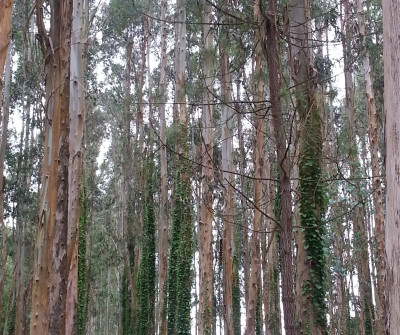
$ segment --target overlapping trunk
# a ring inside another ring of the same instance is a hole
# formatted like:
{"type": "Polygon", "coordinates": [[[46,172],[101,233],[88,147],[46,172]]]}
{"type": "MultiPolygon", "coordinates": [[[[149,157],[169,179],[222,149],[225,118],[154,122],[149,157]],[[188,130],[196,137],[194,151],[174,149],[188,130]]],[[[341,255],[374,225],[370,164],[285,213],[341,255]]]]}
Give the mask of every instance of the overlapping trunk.
{"type": "Polygon", "coordinates": [[[377,112],[374,94],[373,83],[369,54],[366,48],[366,31],[364,15],[364,0],[356,0],[359,26],[361,38],[361,47],[364,81],[366,92],[366,97],[367,107],[366,112],[368,120],[368,130],[370,154],[371,158],[372,175],[373,197],[375,225],[375,232],[376,236],[378,261],[377,268],[378,275],[377,280],[378,301],[377,302],[377,328],[378,334],[384,334],[385,324],[385,308],[384,299],[385,277],[385,242],[384,221],[383,196],[381,178],[381,171],[379,163],[378,151],[377,112]]]}
{"type": "Polygon", "coordinates": [[[368,242],[364,207],[362,206],[363,200],[360,193],[361,187],[360,178],[360,165],[358,157],[358,151],[356,139],[356,121],[354,101],[354,88],[352,74],[351,49],[350,46],[353,35],[352,33],[353,29],[351,18],[351,7],[349,1],[347,0],[343,2],[344,18],[342,22],[343,40],[343,50],[345,73],[345,93],[346,111],[349,140],[349,156],[350,176],[354,179],[354,183],[356,189],[353,195],[356,205],[353,212],[354,244],[356,263],[357,268],[361,303],[361,321],[360,330],[362,335],[368,335],[373,334],[374,321],[375,319],[372,298],[372,290],[371,277],[369,263],[368,242]]]}

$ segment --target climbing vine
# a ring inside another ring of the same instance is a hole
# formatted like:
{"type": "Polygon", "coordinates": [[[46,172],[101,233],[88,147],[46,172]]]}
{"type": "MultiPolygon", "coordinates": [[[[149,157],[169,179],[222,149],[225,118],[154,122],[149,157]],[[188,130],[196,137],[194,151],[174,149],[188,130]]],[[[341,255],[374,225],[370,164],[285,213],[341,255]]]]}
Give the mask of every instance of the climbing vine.
{"type": "MultiPolygon", "coordinates": [[[[170,257],[167,280],[168,284],[167,331],[168,335],[184,335],[191,334],[191,323],[190,312],[192,277],[193,234],[192,215],[192,208],[189,163],[183,156],[176,163],[175,191],[174,198],[174,206],[172,216],[172,235],[170,257]]],[[[178,152],[187,153],[187,128],[183,125],[179,125],[176,139],[179,148],[178,152]]]]}
{"type": "Polygon", "coordinates": [[[121,309],[121,322],[122,330],[121,335],[128,335],[132,334],[132,320],[131,297],[129,287],[128,269],[129,268],[125,267],[122,275],[120,295],[121,309]]]}
{"type": "Polygon", "coordinates": [[[322,327],[326,327],[326,306],[325,297],[327,284],[326,283],[326,257],[325,253],[326,247],[325,237],[326,233],[322,220],[325,208],[326,200],[325,190],[321,182],[322,178],[321,159],[322,142],[321,133],[321,122],[316,110],[315,106],[305,121],[305,130],[303,135],[302,154],[299,165],[300,187],[300,219],[304,240],[304,247],[307,252],[308,262],[310,269],[310,280],[304,283],[303,288],[303,294],[307,295],[311,301],[316,322],[322,327]]]}
{"type": "Polygon", "coordinates": [[[155,330],[154,323],[155,295],[156,262],[155,251],[155,221],[154,202],[153,197],[154,193],[153,180],[153,161],[151,156],[150,159],[150,163],[147,164],[147,182],[144,202],[143,217],[143,225],[142,248],[141,259],[138,276],[138,295],[139,305],[138,328],[138,335],[149,335],[154,334],[155,330]]]}

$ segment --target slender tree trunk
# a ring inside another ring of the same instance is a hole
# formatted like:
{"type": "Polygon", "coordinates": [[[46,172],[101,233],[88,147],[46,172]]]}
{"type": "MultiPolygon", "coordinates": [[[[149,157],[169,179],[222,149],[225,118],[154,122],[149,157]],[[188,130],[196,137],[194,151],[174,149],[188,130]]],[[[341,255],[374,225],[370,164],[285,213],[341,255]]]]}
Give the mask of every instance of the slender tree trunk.
{"type": "MultiPolygon", "coordinates": [[[[167,100],[166,92],[167,80],[166,72],[167,62],[167,46],[166,42],[167,38],[167,33],[166,24],[163,24],[161,30],[161,52],[160,75],[159,89],[160,93],[159,115],[160,119],[160,193],[160,218],[159,241],[159,314],[160,326],[159,335],[166,335],[167,328],[166,325],[166,290],[168,251],[168,192],[167,169],[166,127],[165,104],[167,100]]],[[[163,0],[161,3],[161,22],[165,21],[167,9],[167,0],[163,0]]]]}
{"type": "MultiPolygon", "coordinates": [[[[261,37],[262,30],[258,28],[255,31],[255,36],[254,40],[255,46],[255,87],[254,100],[256,100],[254,114],[254,122],[256,130],[256,141],[253,155],[255,175],[254,186],[254,209],[251,254],[251,266],[249,282],[249,300],[247,305],[246,322],[246,333],[251,335],[255,334],[256,318],[257,293],[259,289],[258,281],[261,261],[260,248],[260,233],[262,225],[262,215],[261,211],[262,201],[262,182],[264,166],[264,131],[265,106],[262,102],[264,98],[263,64],[262,55],[262,45],[263,41],[261,37]]],[[[260,1],[256,0],[253,5],[254,19],[257,25],[263,25],[260,10],[260,1]]]]}
{"type": "MultiPolygon", "coordinates": [[[[28,218],[27,212],[28,206],[25,202],[24,197],[21,197],[17,206],[20,210],[17,211],[17,218],[16,237],[17,235],[16,252],[16,304],[15,327],[15,335],[22,335],[25,333],[26,319],[26,303],[25,294],[26,290],[24,276],[25,278],[25,236],[26,222],[28,218]]],[[[28,146],[32,145],[29,140],[30,130],[30,102],[28,97],[24,107],[25,123],[21,132],[19,157],[18,162],[18,166],[17,179],[23,180],[21,187],[22,194],[26,194],[31,183],[31,178],[28,172],[27,173],[29,164],[28,158],[31,148],[28,146]]],[[[31,134],[31,142],[32,140],[33,134],[31,134]]]]}
{"type": "Polygon", "coordinates": [[[203,100],[202,129],[202,135],[201,140],[202,150],[201,154],[202,160],[202,185],[201,208],[199,226],[200,241],[199,246],[200,250],[199,279],[199,335],[211,335],[213,284],[212,280],[213,276],[212,237],[213,227],[213,190],[214,186],[213,151],[213,116],[214,112],[213,103],[213,72],[214,56],[213,35],[210,28],[211,14],[211,6],[208,2],[204,2],[203,7],[203,15],[204,63],[204,82],[205,88],[203,100]]]}
{"type": "MultiPolygon", "coordinates": [[[[6,59],[9,52],[9,40],[11,29],[11,17],[13,4],[13,0],[0,0],[0,76],[0,117],[1,113],[3,100],[2,96],[3,88],[3,76],[6,59]]],[[[6,268],[5,265],[7,255],[6,236],[6,227],[4,223],[3,206],[4,189],[3,180],[3,173],[1,171],[0,182],[0,226],[2,230],[2,238],[0,262],[2,269],[0,272],[0,317],[2,314],[1,310],[2,308],[2,300],[6,268]]],[[[3,138],[7,136],[7,127],[4,133],[4,125],[3,125],[2,140],[2,145],[4,145],[4,153],[5,151],[5,142],[3,142],[3,138]]],[[[0,160],[0,167],[2,171],[4,170],[4,154],[0,160]]],[[[4,116],[3,118],[3,124],[4,124],[4,116]]],[[[11,62],[10,67],[11,69],[11,62]]]]}
{"type": "Polygon", "coordinates": [[[79,233],[78,235],[81,201],[81,179],[83,167],[83,163],[84,129],[86,120],[85,103],[85,91],[83,57],[83,49],[86,41],[84,39],[86,35],[85,26],[85,2],[89,0],[75,0],[72,4],[72,19],[71,36],[70,59],[70,81],[69,114],[70,121],[69,130],[69,142],[68,191],[69,196],[68,201],[68,229],[67,250],[68,256],[67,260],[68,272],[68,276],[66,308],[66,334],[76,334],[77,330],[77,319],[76,315],[77,311],[78,281],[78,249],[79,233]]]}
{"type": "Polygon", "coordinates": [[[399,224],[400,218],[400,182],[399,177],[400,155],[399,149],[400,143],[400,135],[399,131],[400,127],[400,94],[399,96],[400,86],[399,80],[400,74],[400,66],[398,58],[392,55],[400,55],[400,46],[398,38],[400,34],[400,23],[398,14],[400,11],[400,0],[389,0],[383,2],[384,65],[385,83],[385,88],[384,103],[386,115],[386,143],[387,147],[386,158],[386,175],[387,183],[386,216],[385,243],[387,260],[386,269],[386,288],[385,292],[386,304],[386,334],[391,335],[396,334],[400,328],[400,307],[399,303],[400,289],[400,228],[399,224]]]}
{"type": "MultiPolygon", "coordinates": [[[[233,317],[232,294],[232,223],[234,219],[233,210],[234,212],[233,195],[233,164],[232,117],[232,111],[229,105],[232,99],[232,82],[229,67],[229,56],[227,47],[229,39],[229,34],[224,28],[221,37],[225,40],[220,46],[220,61],[221,83],[221,91],[223,104],[221,107],[221,113],[222,129],[221,138],[222,146],[221,150],[222,154],[222,171],[224,191],[225,205],[223,216],[222,260],[223,276],[223,300],[224,308],[223,312],[224,322],[224,331],[225,335],[233,335],[233,317]]],[[[227,18],[226,14],[222,14],[221,22],[227,22],[227,18]]]]}
{"type": "Polygon", "coordinates": [[[365,223],[365,213],[362,204],[363,201],[360,192],[361,184],[358,178],[361,173],[356,140],[356,122],[354,102],[354,88],[352,76],[351,49],[351,41],[353,37],[353,30],[351,18],[351,8],[349,0],[343,2],[344,16],[344,21],[342,21],[342,31],[345,32],[343,42],[343,50],[345,73],[346,113],[348,122],[349,146],[350,147],[349,154],[350,176],[355,179],[356,192],[354,192],[354,199],[357,204],[353,216],[355,256],[358,275],[361,304],[361,335],[368,335],[373,334],[374,322],[375,317],[372,300],[372,289],[369,264],[368,242],[365,223]]]}
{"type": "Polygon", "coordinates": [[[385,274],[385,249],[383,196],[381,178],[381,170],[379,164],[378,152],[377,113],[374,94],[369,54],[366,48],[366,32],[364,14],[364,0],[357,0],[357,10],[361,40],[361,52],[363,56],[363,64],[364,82],[366,90],[367,106],[366,112],[368,119],[368,129],[372,171],[373,177],[372,181],[373,189],[373,194],[374,212],[378,262],[377,269],[377,290],[378,294],[377,309],[377,328],[378,334],[384,334],[385,324],[385,306],[384,302],[385,274]]]}
{"type": "Polygon", "coordinates": [[[284,318],[284,326],[287,335],[293,335],[295,332],[295,311],[293,285],[292,241],[292,225],[291,192],[289,161],[285,136],[285,127],[283,119],[280,95],[280,89],[281,85],[278,76],[280,65],[278,61],[279,57],[279,53],[277,47],[279,40],[279,33],[276,25],[277,5],[276,0],[272,0],[269,4],[269,8],[266,25],[267,51],[267,57],[268,69],[270,78],[269,83],[272,117],[277,154],[277,161],[279,177],[280,201],[281,211],[279,220],[280,224],[280,253],[282,288],[282,298],[284,318]]]}
{"type": "MultiPolygon", "coordinates": [[[[3,179],[4,171],[4,167],[7,144],[7,136],[9,117],[11,86],[11,76],[12,72],[11,63],[12,55],[10,46],[9,44],[5,67],[5,77],[4,100],[1,99],[2,92],[0,90],[0,112],[2,103],[4,107],[2,116],[1,129],[0,156],[0,224],[2,231],[1,235],[2,235],[1,261],[0,280],[0,318],[2,317],[3,295],[3,291],[5,283],[6,273],[7,247],[6,243],[7,233],[6,226],[4,222],[4,177],[3,179]]],[[[0,76],[0,81],[3,79],[0,76]]]]}
{"type": "Polygon", "coordinates": [[[170,258],[168,278],[168,310],[167,333],[172,335],[177,333],[182,334],[190,333],[190,312],[192,276],[191,272],[193,245],[193,232],[192,219],[190,169],[188,158],[189,154],[188,137],[188,116],[186,102],[186,33],[186,0],[177,0],[176,7],[177,12],[175,30],[176,37],[175,74],[175,100],[174,121],[176,140],[175,145],[177,157],[174,167],[176,171],[175,187],[170,258]]]}
{"type": "MultiPolygon", "coordinates": [[[[263,289],[264,311],[264,320],[266,335],[277,335],[281,334],[282,325],[281,324],[281,317],[279,283],[279,264],[278,237],[276,223],[272,220],[275,218],[274,211],[274,198],[281,195],[276,194],[274,185],[272,180],[274,175],[273,170],[274,160],[272,150],[265,156],[266,168],[264,188],[266,195],[266,207],[265,212],[267,215],[265,226],[265,233],[262,240],[263,274],[263,289]]],[[[269,122],[269,133],[273,133],[273,129],[272,122],[269,122]]],[[[270,149],[272,146],[272,141],[270,141],[270,149]]]]}
{"type": "Polygon", "coordinates": [[[299,186],[299,212],[301,229],[297,230],[296,291],[296,319],[298,327],[298,333],[327,334],[326,307],[325,303],[326,277],[324,246],[324,228],[322,224],[323,206],[323,192],[321,183],[322,169],[322,134],[321,115],[316,97],[316,78],[313,72],[311,45],[312,38],[311,31],[311,23],[310,4],[308,0],[292,0],[290,6],[289,15],[290,19],[291,51],[291,75],[296,87],[296,109],[300,119],[299,186]]]}
{"type": "Polygon", "coordinates": [[[245,199],[247,192],[247,187],[245,171],[246,159],[246,154],[244,146],[244,139],[242,121],[242,117],[239,113],[238,124],[239,145],[240,155],[240,178],[241,192],[245,195],[241,197],[240,203],[242,210],[241,220],[243,225],[242,257],[242,261],[244,282],[244,305],[247,306],[248,300],[248,287],[247,283],[249,276],[249,260],[248,233],[248,218],[247,205],[245,199]]]}

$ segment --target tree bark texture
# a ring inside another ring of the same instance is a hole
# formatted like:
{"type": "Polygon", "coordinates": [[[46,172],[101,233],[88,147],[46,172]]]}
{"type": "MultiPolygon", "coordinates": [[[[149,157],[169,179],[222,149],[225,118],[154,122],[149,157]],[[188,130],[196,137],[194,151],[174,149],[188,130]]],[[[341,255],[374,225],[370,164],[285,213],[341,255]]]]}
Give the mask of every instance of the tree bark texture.
{"type": "Polygon", "coordinates": [[[366,48],[366,31],[364,15],[364,0],[356,0],[361,42],[361,49],[364,79],[366,94],[367,107],[366,111],[368,122],[368,131],[371,160],[372,174],[373,198],[374,209],[375,227],[378,260],[377,269],[378,274],[377,281],[378,290],[377,313],[377,326],[378,334],[384,334],[385,324],[385,311],[384,296],[385,280],[384,276],[385,272],[385,231],[384,220],[383,197],[381,178],[381,171],[379,163],[378,151],[377,112],[373,86],[373,82],[369,54],[366,48]]]}
{"type": "Polygon", "coordinates": [[[400,291],[400,191],[400,180],[399,176],[400,166],[400,92],[400,62],[398,56],[400,53],[400,42],[398,37],[400,34],[400,0],[388,0],[383,2],[384,66],[384,79],[385,83],[384,102],[386,117],[386,143],[387,147],[386,158],[386,177],[387,181],[386,200],[386,210],[385,247],[387,259],[386,270],[386,288],[385,292],[386,310],[386,334],[391,335],[397,334],[400,328],[400,307],[399,303],[400,291]]]}
{"type": "Polygon", "coordinates": [[[202,129],[201,143],[202,149],[201,153],[202,161],[201,207],[200,212],[199,231],[200,235],[199,280],[199,335],[211,335],[212,308],[213,290],[213,259],[212,255],[213,205],[214,174],[213,161],[213,118],[214,114],[213,101],[213,73],[214,55],[213,34],[210,28],[211,14],[211,5],[204,1],[203,10],[203,23],[204,57],[204,83],[205,87],[203,100],[202,129]]]}
{"type": "Polygon", "coordinates": [[[353,214],[354,242],[354,255],[356,259],[356,265],[358,272],[358,276],[361,304],[361,321],[360,330],[362,335],[368,335],[373,334],[374,322],[375,318],[372,297],[372,292],[371,277],[369,265],[368,240],[362,197],[360,193],[361,185],[359,178],[361,171],[358,155],[358,151],[356,137],[356,121],[354,101],[354,87],[352,75],[352,65],[350,44],[353,37],[353,28],[351,18],[351,7],[349,1],[343,1],[344,19],[342,23],[343,39],[343,51],[345,71],[345,92],[346,112],[348,124],[349,144],[349,155],[350,175],[355,181],[356,189],[353,196],[357,205],[354,209],[353,214]]]}
{"type": "Polygon", "coordinates": [[[278,47],[279,41],[279,35],[278,28],[276,24],[277,6],[276,0],[270,1],[266,24],[266,40],[267,42],[266,55],[268,66],[272,118],[274,137],[276,144],[280,191],[280,195],[281,212],[279,220],[280,224],[280,257],[282,276],[282,298],[284,318],[284,327],[287,335],[293,335],[295,331],[295,310],[293,284],[292,242],[292,225],[291,192],[289,160],[285,135],[285,127],[282,115],[282,109],[280,95],[280,84],[278,72],[280,68],[278,47]]]}
{"type": "MultiPolygon", "coordinates": [[[[167,31],[166,26],[164,23],[161,28],[161,52],[160,75],[159,89],[160,95],[160,103],[158,107],[160,120],[160,201],[160,217],[159,240],[159,305],[160,335],[166,335],[166,284],[167,276],[168,254],[168,191],[167,168],[166,126],[165,103],[167,99],[166,95],[167,79],[166,71],[167,63],[167,31]]],[[[167,0],[163,0],[161,3],[161,13],[160,17],[162,23],[165,21],[167,9],[167,0]]]]}
{"type": "Polygon", "coordinates": [[[70,78],[69,117],[70,121],[69,138],[68,195],[68,231],[67,248],[68,256],[67,260],[68,268],[68,280],[66,308],[66,333],[72,335],[76,333],[77,329],[77,320],[76,315],[77,311],[78,279],[78,231],[81,203],[81,179],[83,167],[83,162],[84,130],[86,118],[85,107],[85,88],[84,77],[83,50],[85,43],[86,34],[84,21],[86,16],[85,9],[85,2],[88,0],[75,0],[72,4],[72,20],[71,37],[70,60],[70,78]]]}
{"type": "Polygon", "coordinates": [[[42,187],[40,195],[40,208],[35,249],[34,279],[32,291],[31,334],[76,334],[77,266],[77,236],[80,201],[80,180],[82,165],[82,150],[84,114],[83,73],[82,64],[81,23],[80,6],[76,0],[72,2],[56,0],[52,4],[52,11],[49,37],[45,30],[39,1],[37,5],[38,28],[44,42],[46,69],[46,90],[44,156],[42,171],[42,187]],[[71,37],[71,24],[75,30],[71,37]],[[71,51],[71,40],[75,45],[71,51]]]}
{"type": "MultiPolygon", "coordinates": [[[[225,325],[224,330],[225,335],[229,335],[233,334],[233,317],[232,284],[232,223],[234,219],[233,176],[233,161],[232,118],[233,112],[229,104],[232,99],[232,81],[229,69],[229,56],[227,48],[227,44],[229,40],[229,33],[225,29],[223,34],[224,42],[220,44],[220,57],[221,89],[223,104],[221,110],[222,131],[221,135],[222,149],[222,172],[224,189],[225,207],[223,215],[223,239],[222,243],[223,271],[223,294],[224,310],[223,312],[225,325]]],[[[223,14],[222,22],[227,22],[227,16],[223,14]]]]}
{"type": "MultiPolygon", "coordinates": [[[[257,295],[259,288],[259,280],[261,259],[260,250],[260,233],[262,225],[262,215],[261,211],[262,201],[262,180],[264,173],[264,131],[265,106],[262,102],[264,98],[263,61],[262,48],[263,41],[261,37],[263,30],[258,27],[255,31],[254,43],[255,45],[255,67],[254,90],[254,110],[255,138],[255,146],[253,154],[255,174],[254,185],[254,209],[251,249],[251,262],[250,277],[248,282],[249,292],[249,300],[246,308],[246,334],[254,335],[256,326],[256,313],[257,295]]],[[[258,26],[261,26],[263,21],[260,11],[260,1],[256,0],[253,5],[254,20],[258,26]]]]}
{"type": "Polygon", "coordinates": [[[3,298],[3,292],[5,283],[6,271],[7,249],[6,238],[7,234],[6,230],[6,226],[4,222],[4,183],[4,167],[7,144],[7,137],[9,117],[11,90],[11,77],[12,73],[11,62],[12,55],[10,45],[8,49],[5,67],[5,76],[4,99],[1,99],[2,93],[0,90],[0,112],[1,110],[2,101],[4,107],[2,117],[1,127],[0,158],[0,224],[2,231],[1,233],[2,237],[1,256],[0,261],[1,261],[0,280],[0,317],[2,316],[3,298]]]}
{"type": "MultiPolygon", "coordinates": [[[[1,116],[2,106],[3,100],[2,96],[3,88],[3,77],[4,69],[9,47],[9,42],[11,27],[11,17],[13,4],[13,0],[0,0],[0,71],[0,118],[1,116]]],[[[1,204],[0,213],[0,227],[2,230],[2,236],[0,258],[0,264],[2,268],[0,272],[0,316],[2,315],[1,311],[2,307],[2,299],[5,276],[5,263],[7,255],[6,237],[6,227],[4,223],[3,208],[3,198],[4,194],[3,179],[3,174],[1,174],[0,181],[0,200],[1,204]]],[[[0,161],[1,169],[4,170],[4,154],[2,159],[0,161]]],[[[4,123],[2,137],[3,138],[8,136],[4,131],[4,123]]],[[[2,139],[2,144],[5,145],[5,143],[2,139]]],[[[7,128],[5,128],[5,132],[7,132],[7,128]]],[[[3,118],[3,124],[4,122],[4,116],[3,118]]],[[[6,148],[4,147],[4,153],[6,148]]]]}
{"type": "Polygon", "coordinates": [[[324,228],[322,224],[323,196],[320,183],[322,164],[322,136],[321,115],[316,97],[316,83],[312,63],[313,59],[311,45],[312,41],[310,4],[308,0],[292,0],[290,6],[289,14],[290,22],[291,77],[296,87],[296,108],[300,121],[299,166],[299,213],[301,229],[296,232],[297,249],[296,270],[296,314],[297,330],[299,334],[309,332],[316,335],[327,334],[325,295],[325,285],[324,228]]]}
{"type": "Polygon", "coordinates": [[[7,55],[7,51],[9,43],[9,39],[11,30],[11,17],[13,4],[13,0],[0,0],[0,14],[1,12],[0,19],[0,93],[2,90],[3,72],[7,55]]]}

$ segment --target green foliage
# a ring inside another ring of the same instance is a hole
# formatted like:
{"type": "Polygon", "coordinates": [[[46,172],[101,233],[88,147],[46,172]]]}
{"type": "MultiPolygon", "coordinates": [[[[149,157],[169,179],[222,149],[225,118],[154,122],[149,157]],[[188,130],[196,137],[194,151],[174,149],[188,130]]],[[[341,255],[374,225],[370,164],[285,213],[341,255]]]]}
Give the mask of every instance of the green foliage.
{"type": "Polygon", "coordinates": [[[79,223],[79,227],[78,256],[78,294],[77,317],[77,334],[81,335],[85,334],[85,330],[87,314],[88,290],[88,283],[86,262],[87,236],[87,227],[89,212],[89,202],[86,185],[84,187],[81,196],[81,205],[79,223]]]}
{"type": "MultiPolygon", "coordinates": [[[[16,326],[15,322],[16,314],[16,307],[15,297],[13,297],[12,300],[9,313],[8,315],[7,328],[7,332],[3,332],[9,335],[13,335],[15,331],[15,326],[16,326]]],[[[8,301],[5,302],[8,303],[8,301]]]]}
{"type": "MultiPolygon", "coordinates": [[[[168,290],[167,303],[167,333],[170,335],[185,335],[191,333],[191,320],[190,316],[191,296],[192,272],[193,237],[191,192],[188,161],[183,156],[177,163],[177,172],[175,182],[175,199],[172,217],[172,229],[170,259],[168,268],[167,289],[168,290]]],[[[179,129],[176,133],[176,139],[183,147],[181,152],[188,152],[187,147],[187,128],[180,124],[179,129]]]]}
{"type": "Polygon", "coordinates": [[[154,334],[155,330],[154,320],[155,298],[156,274],[156,261],[155,252],[156,248],[155,241],[155,219],[154,202],[153,198],[154,194],[154,181],[153,172],[154,168],[153,157],[150,157],[150,161],[147,165],[147,182],[146,193],[143,206],[143,225],[142,248],[140,266],[138,275],[137,292],[139,304],[138,329],[138,335],[149,335],[154,334]]]}
{"type": "Polygon", "coordinates": [[[122,275],[122,279],[120,292],[121,314],[121,322],[122,330],[121,335],[132,335],[132,319],[131,300],[131,296],[129,288],[128,268],[125,267],[122,275]]]}
{"type": "Polygon", "coordinates": [[[299,169],[300,183],[300,218],[302,229],[304,236],[304,247],[307,251],[311,280],[305,283],[303,287],[303,294],[307,295],[311,301],[316,322],[322,327],[326,327],[326,305],[325,301],[326,287],[326,256],[325,227],[322,220],[325,209],[326,197],[324,188],[322,184],[321,155],[322,142],[320,129],[321,123],[319,116],[317,114],[317,110],[314,106],[306,120],[303,143],[302,152],[299,169]]]}

